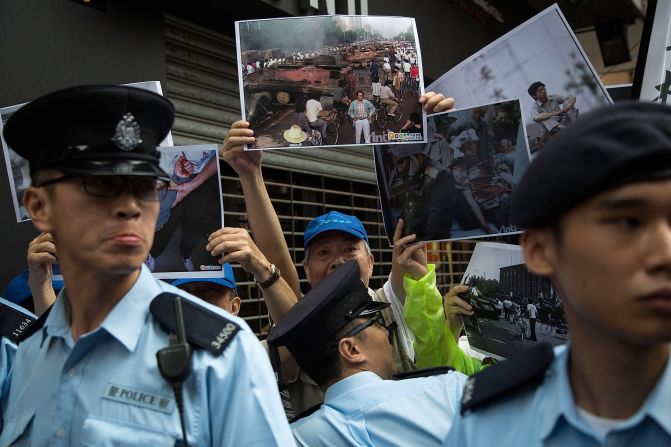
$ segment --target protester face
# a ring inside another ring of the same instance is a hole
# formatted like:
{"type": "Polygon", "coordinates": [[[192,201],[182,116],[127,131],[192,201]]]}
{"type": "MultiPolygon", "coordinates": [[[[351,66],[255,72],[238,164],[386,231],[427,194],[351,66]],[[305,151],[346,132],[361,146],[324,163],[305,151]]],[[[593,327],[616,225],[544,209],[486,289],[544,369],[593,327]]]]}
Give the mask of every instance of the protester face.
{"type": "Polygon", "coordinates": [[[363,101],[364,97],[363,92],[362,94],[361,92],[357,94],[357,100],[359,101],[363,101]]]}
{"type": "Polygon", "coordinates": [[[474,141],[470,141],[462,145],[461,149],[464,154],[464,157],[469,160],[472,160],[477,158],[477,143],[474,141]]]}
{"type": "MultiPolygon", "coordinates": [[[[599,194],[565,215],[561,222],[561,233],[559,237],[541,236],[541,248],[547,250],[549,264],[546,271],[557,284],[564,303],[567,320],[573,332],[580,332],[592,338],[599,337],[642,346],[671,342],[671,180],[631,184],[599,194]]],[[[533,236],[525,236],[525,243],[533,236]]]]}
{"type": "Polygon", "coordinates": [[[59,262],[62,266],[73,265],[107,274],[127,274],[139,269],[147,256],[153,241],[155,225],[159,209],[159,202],[137,199],[129,183],[118,197],[94,197],[85,191],[80,178],[72,178],[54,184],[51,195],[46,188],[35,188],[36,194],[32,196],[30,207],[34,222],[40,231],[53,233],[58,249],[59,262]]]}
{"type": "Polygon", "coordinates": [[[234,315],[238,314],[240,307],[240,299],[234,290],[220,285],[206,282],[193,282],[180,285],[179,288],[213,305],[221,308],[234,315]]]}
{"type": "Polygon", "coordinates": [[[537,100],[544,101],[547,99],[547,92],[545,87],[543,86],[541,86],[537,88],[535,93],[535,97],[537,100]]]}
{"type": "Polygon", "coordinates": [[[346,233],[338,231],[328,231],[319,236],[309,244],[309,259],[304,263],[304,267],[308,281],[313,287],[339,266],[350,260],[355,259],[359,264],[362,280],[367,287],[372,273],[373,255],[367,253],[364,241],[346,233]]]}

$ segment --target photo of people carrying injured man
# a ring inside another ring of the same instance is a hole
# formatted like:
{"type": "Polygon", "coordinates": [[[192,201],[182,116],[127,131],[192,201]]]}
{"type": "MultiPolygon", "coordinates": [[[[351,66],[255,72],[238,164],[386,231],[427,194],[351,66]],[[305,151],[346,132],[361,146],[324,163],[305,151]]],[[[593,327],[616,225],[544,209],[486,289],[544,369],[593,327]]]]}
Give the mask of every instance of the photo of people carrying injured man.
{"type": "Polygon", "coordinates": [[[236,22],[236,33],[242,117],[250,122],[257,142],[246,149],[263,149],[366,144],[390,144],[426,141],[424,128],[426,119],[418,100],[424,90],[421,58],[414,19],[401,17],[365,16],[311,16],[303,17],[236,22]]]}
{"type": "Polygon", "coordinates": [[[158,278],[190,278],[219,277],[223,276],[222,266],[205,249],[210,234],[223,226],[223,206],[216,144],[159,148],[161,155],[161,166],[171,177],[167,192],[161,200],[152,247],[145,263],[158,278]]]}
{"type": "Polygon", "coordinates": [[[499,359],[507,358],[516,352],[531,347],[534,343],[542,342],[558,345],[568,342],[568,331],[560,298],[549,279],[532,274],[526,269],[521,250],[519,245],[479,242],[475,248],[461,283],[470,286],[469,292],[459,295],[475,309],[472,317],[462,316],[471,348],[484,354],[499,359]]]}
{"type": "Polygon", "coordinates": [[[374,150],[376,171],[385,228],[390,244],[399,218],[404,218],[404,234],[417,234],[418,240],[431,241],[464,239],[520,232],[510,221],[510,201],[513,191],[529,162],[529,157],[521,115],[519,101],[515,100],[462,110],[429,116],[427,122],[429,143],[423,144],[411,144],[400,146],[379,145],[374,150]]]}
{"type": "Polygon", "coordinates": [[[452,69],[428,86],[428,90],[451,95],[455,100],[458,108],[467,108],[482,104],[516,98],[520,99],[531,156],[535,156],[550,138],[574,121],[579,116],[597,107],[613,102],[558,6],[553,5],[498,39],[452,69]]]}

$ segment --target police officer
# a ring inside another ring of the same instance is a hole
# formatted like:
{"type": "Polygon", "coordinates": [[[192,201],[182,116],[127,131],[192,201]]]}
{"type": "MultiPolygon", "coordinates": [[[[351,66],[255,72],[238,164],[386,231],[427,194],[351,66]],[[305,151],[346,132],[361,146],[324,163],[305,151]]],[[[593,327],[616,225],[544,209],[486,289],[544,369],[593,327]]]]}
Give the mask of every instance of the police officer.
{"type": "Polygon", "coordinates": [[[50,232],[58,249],[58,259],[66,285],[51,308],[32,327],[18,349],[11,378],[0,445],[28,444],[33,446],[126,445],[201,445],[293,445],[267,357],[244,321],[154,278],[143,264],[151,246],[160,201],[170,177],[159,167],[158,144],[163,140],[173,123],[174,109],[169,101],[148,91],[120,86],[85,86],[58,91],[38,99],[18,110],[7,123],[3,134],[8,144],[29,162],[33,186],[24,193],[24,203],[39,231],[50,232]]]}
{"type": "Polygon", "coordinates": [[[0,427],[2,427],[3,419],[3,404],[6,397],[6,390],[9,385],[9,374],[11,370],[16,350],[16,341],[21,334],[36,320],[36,316],[22,307],[0,297],[0,427]]]}
{"type": "Polygon", "coordinates": [[[440,374],[397,381],[389,380],[395,370],[388,330],[380,312],[390,304],[373,300],[361,279],[361,272],[357,260],[351,260],[338,267],[303,297],[271,331],[268,338],[268,344],[286,345],[302,369],[314,379],[325,392],[325,402],[315,412],[292,423],[292,429],[299,445],[314,447],[323,446],[428,446],[441,444],[449,429],[466,376],[456,372],[440,371],[440,374]]]}
{"type": "Polygon", "coordinates": [[[543,344],[470,378],[465,388],[461,408],[463,418],[456,420],[444,446],[518,445],[531,446],[588,446],[671,445],[671,108],[651,103],[622,103],[598,109],[584,116],[553,138],[529,167],[514,194],[512,211],[516,224],[527,229],[520,239],[528,270],[551,279],[562,299],[571,335],[571,344],[553,349],[543,344]]]}

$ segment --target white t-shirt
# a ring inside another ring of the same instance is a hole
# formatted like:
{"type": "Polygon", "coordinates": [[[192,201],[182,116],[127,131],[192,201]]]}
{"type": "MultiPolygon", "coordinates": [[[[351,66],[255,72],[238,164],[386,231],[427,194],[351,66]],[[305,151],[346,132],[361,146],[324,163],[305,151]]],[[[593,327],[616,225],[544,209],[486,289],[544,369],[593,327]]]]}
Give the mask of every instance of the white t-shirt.
{"type": "Polygon", "coordinates": [[[531,318],[537,318],[537,309],[535,305],[530,303],[530,304],[527,305],[527,311],[530,319],[531,318]]]}
{"type": "Polygon", "coordinates": [[[577,412],[581,419],[601,436],[604,438],[612,431],[629,424],[630,420],[634,418],[636,415],[632,416],[631,418],[622,420],[620,419],[610,419],[597,416],[581,408],[576,406],[577,412]]]}
{"type": "Polygon", "coordinates": [[[374,82],[376,83],[372,83],[371,88],[372,86],[372,95],[375,96],[380,96],[380,93],[382,86],[380,82],[374,82]]]}
{"type": "Polygon", "coordinates": [[[309,99],[306,104],[306,116],[311,123],[317,120],[319,112],[323,109],[321,103],[314,99],[309,99]]]}

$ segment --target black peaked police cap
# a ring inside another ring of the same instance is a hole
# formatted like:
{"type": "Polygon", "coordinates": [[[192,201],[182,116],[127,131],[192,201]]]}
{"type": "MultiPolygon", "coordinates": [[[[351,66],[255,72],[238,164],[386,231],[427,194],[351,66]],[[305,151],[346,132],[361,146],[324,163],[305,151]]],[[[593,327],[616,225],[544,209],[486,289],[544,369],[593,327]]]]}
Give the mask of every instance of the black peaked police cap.
{"type": "Polygon", "coordinates": [[[155,93],[133,87],[110,85],[92,85],[64,89],[42,96],[19,109],[10,117],[4,128],[4,136],[8,145],[21,156],[29,161],[31,175],[42,169],[55,168],[68,174],[81,175],[104,175],[151,176],[169,180],[169,176],[160,168],[157,147],[170,131],[174,118],[174,108],[170,101],[155,93]]]}
{"type": "Polygon", "coordinates": [[[279,346],[287,346],[291,349],[299,349],[306,344],[313,346],[328,340],[355,318],[372,314],[388,307],[388,303],[373,301],[361,279],[359,264],[353,260],[345,263],[328,275],[306,294],[301,299],[286,315],[283,319],[272,328],[267,339],[268,344],[279,346]]]}
{"type": "Polygon", "coordinates": [[[671,178],[671,108],[660,104],[630,101],[601,107],[584,115],[551,138],[527,169],[520,183],[513,193],[511,211],[514,224],[524,228],[542,227],[546,226],[594,195],[635,182],[652,181],[671,178]]]}

